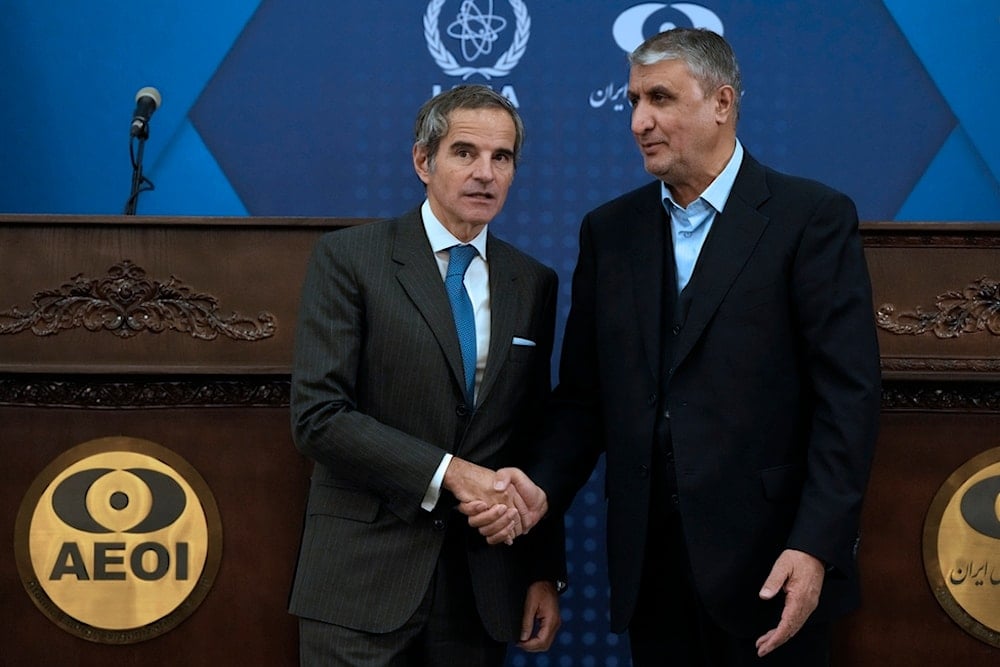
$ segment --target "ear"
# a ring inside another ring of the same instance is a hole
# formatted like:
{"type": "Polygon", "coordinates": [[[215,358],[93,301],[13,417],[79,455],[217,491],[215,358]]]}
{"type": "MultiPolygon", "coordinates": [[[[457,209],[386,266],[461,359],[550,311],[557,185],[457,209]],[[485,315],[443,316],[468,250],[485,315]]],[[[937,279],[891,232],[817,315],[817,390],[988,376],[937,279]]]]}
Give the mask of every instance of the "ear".
{"type": "Polygon", "coordinates": [[[721,124],[725,124],[732,119],[734,112],[735,92],[731,85],[723,85],[718,88],[715,93],[716,113],[717,121],[721,124]]]}
{"type": "Polygon", "coordinates": [[[412,152],[414,168],[418,176],[423,183],[427,184],[429,180],[430,169],[429,156],[426,146],[414,144],[412,152]]]}

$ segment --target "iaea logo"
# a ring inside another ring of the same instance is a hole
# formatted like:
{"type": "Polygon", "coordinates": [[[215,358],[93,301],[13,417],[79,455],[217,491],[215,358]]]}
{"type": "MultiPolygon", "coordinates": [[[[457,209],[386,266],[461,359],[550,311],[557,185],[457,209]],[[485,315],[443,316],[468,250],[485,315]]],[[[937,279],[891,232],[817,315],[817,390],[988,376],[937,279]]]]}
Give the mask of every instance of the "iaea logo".
{"type": "Polygon", "coordinates": [[[491,56],[498,41],[511,27],[506,18],[494,12],[494,0],[462,0],[459,9],[452,19],[447,21],[445,28],[448,37],[458,40],[465,65],[461,65],[445,45],[441,36],[441,11],[447,0],[430,0],[424,18],[424,34],[430,54],[445,74],[466,79],[477,73],[487,79],[507,75],[514,69],[525,52],[530,33],[530,19],[525,4],[520,0],[508,0],[516,23],[510,47],[492,65],[480,66],[472,64],[491,56]]]}
{"type": "Polygon", "coordinates": [[[613,27],[613,36],[618,46],[629,54],[647,38],[658,33],[678,26],[669,14],[679,14],[678,18],[684,17],[691,27],[708,29],[720,35],[724,34],[722,21],[714,12],[700,5],[688,3],[645,3],[631,7],[621,13],[615,21],[613,27]],[[662,12],[666,15],[648,32],[644,29],[654,14],[662,12]]]}

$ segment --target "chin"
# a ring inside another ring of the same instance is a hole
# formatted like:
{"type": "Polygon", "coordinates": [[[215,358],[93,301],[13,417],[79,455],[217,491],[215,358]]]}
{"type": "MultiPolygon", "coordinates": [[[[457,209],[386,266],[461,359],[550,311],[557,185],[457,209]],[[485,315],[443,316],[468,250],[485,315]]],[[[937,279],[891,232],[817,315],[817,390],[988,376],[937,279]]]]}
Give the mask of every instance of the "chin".
{"type": "Polygon", "coordinates": [[[670,171],[669,165],[665,165],[647,162],[644,165],[646,171],[650,174],[658,179],[663,180],[669,175],[670,171]]]}
{"type": "Polygon", "coordinates": [[[488,224],[495,216],[499,214],[500,209],[497,207],[490,207],[489,210],[482,208],[477,208],[466,212],[466,220],[479,224],[488,224]]]}

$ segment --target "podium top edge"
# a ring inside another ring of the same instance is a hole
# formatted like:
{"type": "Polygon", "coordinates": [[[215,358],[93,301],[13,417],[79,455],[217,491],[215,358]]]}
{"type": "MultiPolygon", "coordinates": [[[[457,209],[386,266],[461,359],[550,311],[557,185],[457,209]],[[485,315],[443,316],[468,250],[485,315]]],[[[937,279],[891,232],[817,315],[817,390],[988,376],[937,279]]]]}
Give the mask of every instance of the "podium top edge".
{"type": "Polygon", "coordinates": [[[200,227],[207,226],[238,227],[297,227],[338,228],[354,226],[371,222],[377,218],[348,217],[288,216],[153,216],[53,214],[20,214],[2,213],[0,217],[0,226],[43,226],[100,226],[107,225],[200,227]]]}

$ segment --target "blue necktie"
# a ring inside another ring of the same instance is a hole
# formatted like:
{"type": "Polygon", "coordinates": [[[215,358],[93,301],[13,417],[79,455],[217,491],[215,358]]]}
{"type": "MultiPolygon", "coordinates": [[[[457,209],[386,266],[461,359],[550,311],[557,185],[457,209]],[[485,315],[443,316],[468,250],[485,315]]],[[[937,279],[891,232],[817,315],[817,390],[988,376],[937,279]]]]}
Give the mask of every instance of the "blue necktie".
{"type": "Polygon", "coordinates": [[[463,282],[465,273],[473,258],[479,254],[476,248],[470,245],[456,245],[448,249],[450,257],[445,280],[445,286],[451,305],[462,353],[466,385],[466,401],[469,406],[474,406],[474,389],[477,355],[476,330],[472,304],[463,282]]]}

